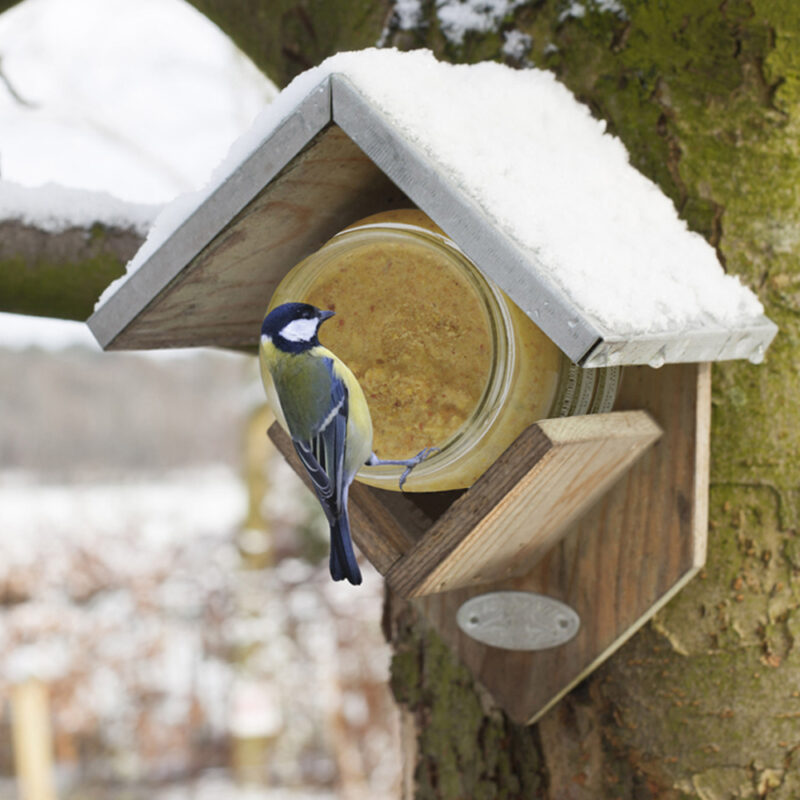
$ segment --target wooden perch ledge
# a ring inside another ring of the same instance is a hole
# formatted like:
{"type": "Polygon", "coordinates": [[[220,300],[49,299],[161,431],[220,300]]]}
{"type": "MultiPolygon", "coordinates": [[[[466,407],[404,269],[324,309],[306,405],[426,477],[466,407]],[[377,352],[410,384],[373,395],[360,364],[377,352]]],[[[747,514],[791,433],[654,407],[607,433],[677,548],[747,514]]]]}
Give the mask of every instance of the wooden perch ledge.
{"type": "MultiPolygon", "coordinates": [[[[386,579],[390,587],[404,598],[415,597],[501,580],[526,571],[553,546],[568,524],[594,503],[661,434],[660,428],[645,411],[630,411],[590,416],[544,420],[528,428],[467,492],[401,494],[354,483],[350,495],[353,539],[386,579]]],[[[300,475],[305,476],[287,434],[275,423],[269,432],[272,439],[300,475]]]]}

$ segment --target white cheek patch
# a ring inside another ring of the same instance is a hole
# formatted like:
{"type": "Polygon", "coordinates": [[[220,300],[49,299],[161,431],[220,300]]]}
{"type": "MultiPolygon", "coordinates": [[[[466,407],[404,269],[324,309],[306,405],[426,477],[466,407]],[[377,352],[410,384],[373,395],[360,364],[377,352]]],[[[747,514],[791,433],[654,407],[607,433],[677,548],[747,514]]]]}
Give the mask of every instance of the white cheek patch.
{"type": "Polygon", "coordinates": [[[264,344],[268,344],[272,341],[270,336],[266,334],[262,333],[261,338],[261,343],[264,344]]]}
{"type": "Polygon", "coordinates": [[[289,341],[296,342],[309,342],[315,337],[319,321],[316,319],[297,319],[287,324],[280,332],[280,336],[289,341]]]}

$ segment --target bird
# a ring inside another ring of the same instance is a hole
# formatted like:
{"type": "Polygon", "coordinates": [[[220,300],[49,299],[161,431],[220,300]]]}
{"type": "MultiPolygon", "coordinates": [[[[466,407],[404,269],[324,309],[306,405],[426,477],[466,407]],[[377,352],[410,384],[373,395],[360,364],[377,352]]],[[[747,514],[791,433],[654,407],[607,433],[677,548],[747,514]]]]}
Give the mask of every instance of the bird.
{"type": "Polygon", "coordinates": [[[329,567],[334,581],[347,580],[355,586],[363,581],[353,548],[348,515],[348,493],[350,485],[363,465],[403,464],[406,468],[400,478],[401,489],[411,469],[437,450],[428,447],[409,460],[386,460],[378,458],[372,450],[373,428],[366,397],[356,377],[343,361],[319,342],[319,327],[335,313],[306,303],[289,301],[274,308],[264,318],[261,328],[259,358],[262,379],[269,404],[290,435],[294,448],[311,480],[314,491],[329,524],[331,541],[329,567]]]}

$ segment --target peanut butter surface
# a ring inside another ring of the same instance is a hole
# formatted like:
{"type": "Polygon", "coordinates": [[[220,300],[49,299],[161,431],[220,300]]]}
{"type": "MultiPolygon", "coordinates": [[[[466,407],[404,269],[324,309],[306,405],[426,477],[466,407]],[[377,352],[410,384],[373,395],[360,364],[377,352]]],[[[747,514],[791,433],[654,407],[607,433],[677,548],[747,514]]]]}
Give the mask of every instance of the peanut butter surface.
{"type": "Polygon", "coordinates": [[[364,243],[321,271],[303,299],[320,308],[336,311],[336,316],[322,327],[320,341],[346,362],[359,380],[367,397],[373,422],[375,453],[385,458],[408,458],[427,446],[441,445],[466,422],[478,405],[486,387],[491,368],[492,348],[489,320],[473,285],[438,253],[422,243],[389,241],[384,243],[364,243]]]}

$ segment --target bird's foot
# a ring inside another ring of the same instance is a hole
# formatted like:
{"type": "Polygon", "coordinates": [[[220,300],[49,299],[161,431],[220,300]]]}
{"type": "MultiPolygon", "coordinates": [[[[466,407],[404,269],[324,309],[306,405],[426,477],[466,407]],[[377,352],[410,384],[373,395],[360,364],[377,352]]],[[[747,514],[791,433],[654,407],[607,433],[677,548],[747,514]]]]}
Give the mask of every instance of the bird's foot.
{"type": "Polygon", "coordinates": [[[399,482],[399,487],[401,491],[403,491],[403,487],[412,470],[420,463],[425,460],[431,455],[436,452],[439,452],[440,448],[436,447],[428,447],[419,452],[414,458],[408,460],[408,464],[401,476],[399,482]]]}
{"type": "Polygon", "coordinates": [[[440,448],[436,447],[427,447],[422,450],[415,456],[409,459],[399,460],[387,460],[381,459],[373,453],[366,463],[369,466],[390,465],[405,466],[406,468],[401,475],[399,482],[399,487],[402,492],[405,483],[412,470],[420,463],[425,460],[435,452],[439,452],[440,448]]]}

